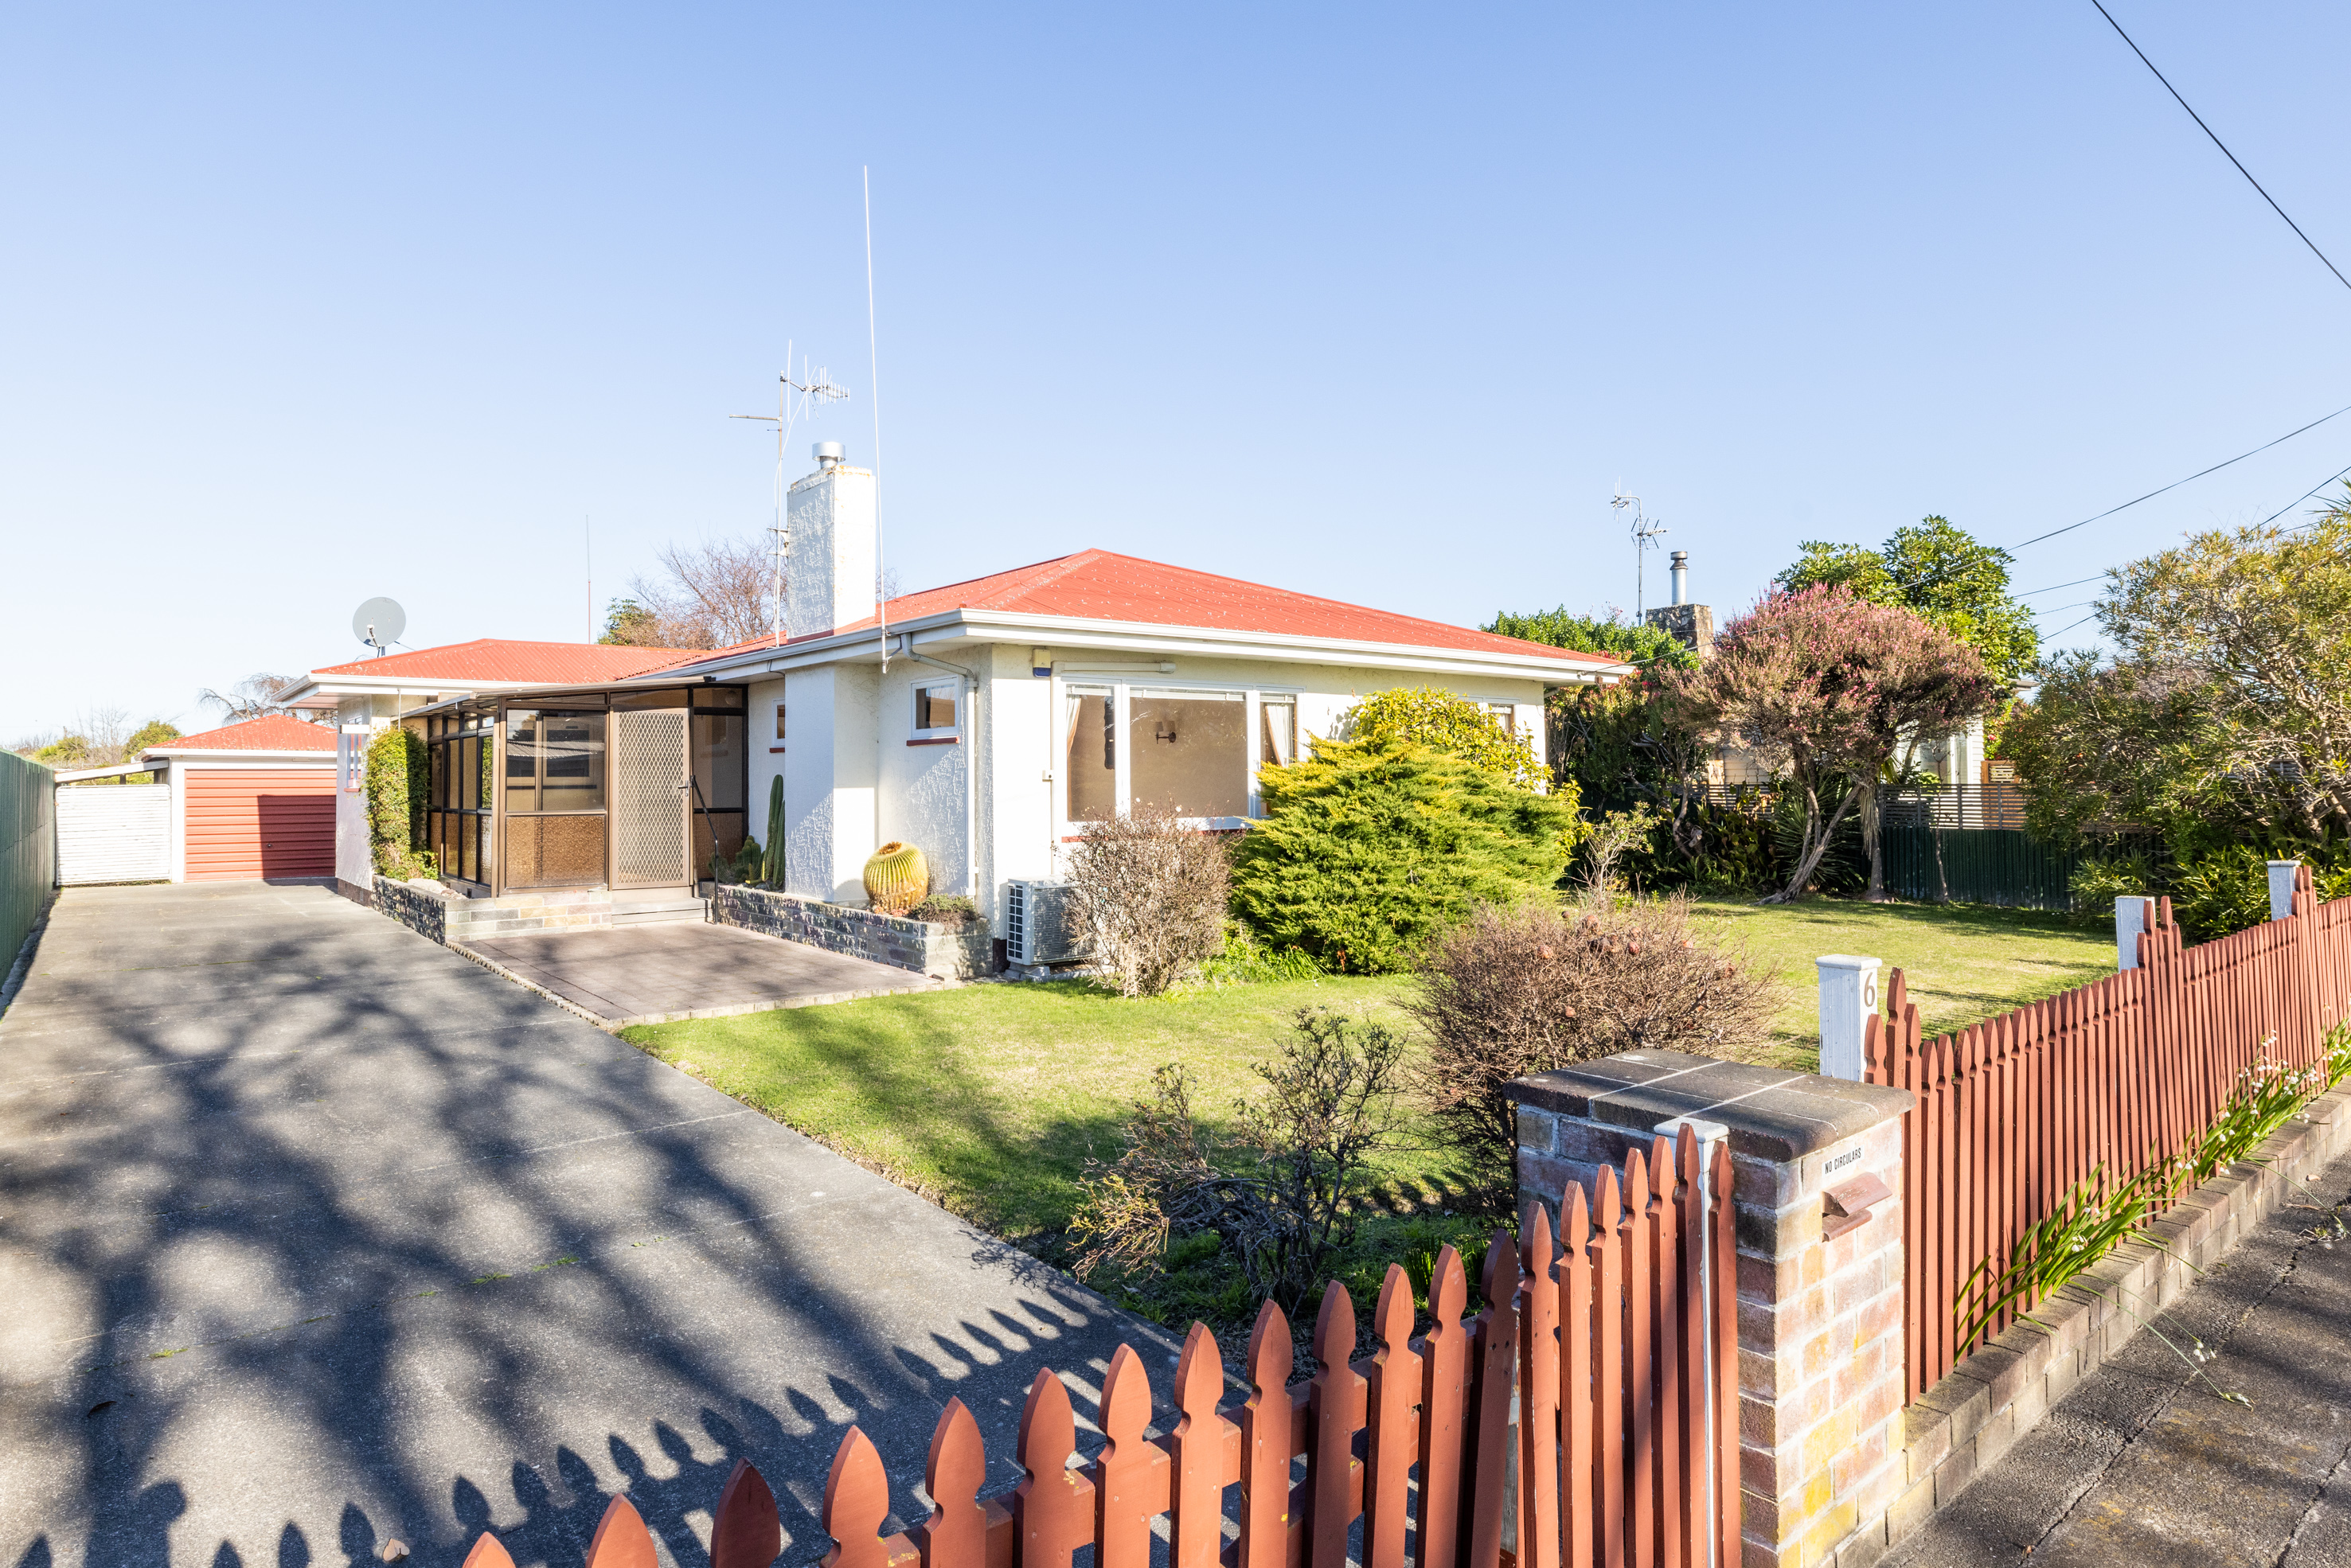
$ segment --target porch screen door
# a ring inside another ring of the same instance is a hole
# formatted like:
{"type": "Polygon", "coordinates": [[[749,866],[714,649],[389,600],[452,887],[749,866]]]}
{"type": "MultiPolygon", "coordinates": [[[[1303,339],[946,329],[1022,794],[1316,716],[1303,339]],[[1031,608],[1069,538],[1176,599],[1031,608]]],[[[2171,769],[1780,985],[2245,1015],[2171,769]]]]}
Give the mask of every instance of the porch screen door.
{"type": "Polygon", "coordinates": [[[684,707],[613,712],[613,886],[617,888],[682,887],[689,883],[688,852],[691,803],[687,785],[688,713],[684,707]]]}

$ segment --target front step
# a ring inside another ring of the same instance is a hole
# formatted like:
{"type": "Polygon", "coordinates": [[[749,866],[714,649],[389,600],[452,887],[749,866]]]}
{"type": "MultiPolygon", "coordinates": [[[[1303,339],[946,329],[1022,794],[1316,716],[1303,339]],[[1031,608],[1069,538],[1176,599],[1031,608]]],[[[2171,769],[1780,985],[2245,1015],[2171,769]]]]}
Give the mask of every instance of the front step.
{"type": "Polygon", "coordinates": [[[611,906],[611,923],[615,927],[682,923],[708,923],[708,900],[686,895],[628,900],[616,896],[611,906]]]}

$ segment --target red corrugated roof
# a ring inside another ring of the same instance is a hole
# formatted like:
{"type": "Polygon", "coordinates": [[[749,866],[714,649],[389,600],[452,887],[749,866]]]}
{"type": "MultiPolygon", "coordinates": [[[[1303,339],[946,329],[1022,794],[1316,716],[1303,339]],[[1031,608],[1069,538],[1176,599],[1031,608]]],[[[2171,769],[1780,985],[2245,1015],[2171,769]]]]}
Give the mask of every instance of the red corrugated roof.
{"type": "Polygon", "coordinates": [[[339,734],[334,726],[313,724],[284,716],[267,716],[208,731],[183,737],[145,749],[141,758],[162,751],[184,749],[266,751],[269,752],[303,751],[336,752],[339,734]]]}
{"type": "MultiPolygon", "coordinates": [[[[890,600],[888,620],[893,624],[962,608],[1171,627],[1196,628],[1457,650],[1541,655],[1569,664],[1614,668],[1620,661],[1108,552],[1092,549],[997,574],[890,600]]],[[[873,628],[877,619],[870,617],[821,636],[873,628]]],[[[765,640],[756,640],[701,659],[756,650],[765,640]]]]}
{"type": "Polygon", "coordinates": [[[588,684],[623,679],[675,663],[702,656],[694,651],[602,644],[481,639],[318,669],[312,678],[356,675],[447,681],[460,685],[475,682],[513,682],[549,685],[588,684]]]}

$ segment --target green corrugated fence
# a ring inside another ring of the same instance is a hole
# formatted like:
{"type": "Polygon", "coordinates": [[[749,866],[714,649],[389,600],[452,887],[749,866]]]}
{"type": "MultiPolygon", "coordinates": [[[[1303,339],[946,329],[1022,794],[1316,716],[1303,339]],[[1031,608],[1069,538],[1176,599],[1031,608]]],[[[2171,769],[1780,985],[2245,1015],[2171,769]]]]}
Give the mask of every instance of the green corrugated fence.
{"type": "Polygon", "coordinates": [[[55,778],[50,769],[12,753],[0,751],[0,979],[5,979],[27,933],[43,910],[55,881],[55,778]]]}
{"type": "Polygon", "coordinates": [[[1888,822],[1881,831],[1886,891],[1905,901],[1961,903],[2062,911],[2071,909],[2070,881],[2077,862],[2074,853],[2045,849],[2022,831],[2006,829],[1940,829],[1888,822]],[[1938,840],[1942,855],[1939,877],[1937,860],[1938,840]]]}

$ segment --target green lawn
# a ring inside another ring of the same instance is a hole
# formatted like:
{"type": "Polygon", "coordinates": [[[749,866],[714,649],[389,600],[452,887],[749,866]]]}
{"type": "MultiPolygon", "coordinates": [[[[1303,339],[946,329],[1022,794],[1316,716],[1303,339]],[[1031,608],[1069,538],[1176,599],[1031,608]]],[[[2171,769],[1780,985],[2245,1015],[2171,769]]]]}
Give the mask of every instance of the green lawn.
{"type": "Polygon", "coordinates": [[[1406,981],[1329,977],[1319,981],[1240,986],[1128,1001],[1078,981],[976,986],[946,991],[631,1029],[624,1035],[648,1051],[999,1233],[1017,1237],[1061,1228],[1078,1199],[1078,1178],[1088,1157],[1116,1158],[1123,1116],[1161,1063],[1179,1060],[1198,1075],[1197,1112],[1217,1113],[1256,1082],[1249,1063],[1267,1058],[1298,1008],[1323,1005],[1402,1023],[1393,1003],[1406,981]]]}
{"type": "MultiPolygon", "coordinates": [[[[644,1049],[998,1233],[1017,1238],[1060,1230],[1076,1202],[1085,1159],[1116,1157],[1122,1116],[1160,1063],[1180,1060],[1200,1076],[1197,1110],[1218,1113],[1255,1084],[1249,1063],[1268,1057],[1300,1006],[1328,1006],[1402,1021],[1395,1005],[1408,980],[1327,977],[1320,981],[1240,986],[1130,1002],[1077,982],[991,986],[628,1030],[626,1036],[644,1049]]],[[[1709,900],[1698,907],[1779,976],[1786,997],[1770,1051],[1773,1061],[1810,1068],[1815,1058],[1816,956],[1836,952],[1873,955],[1907,970],[1929,1031],[1948,1030],[2091,980],[2112,967],[2111,936],[2039,914],[1820,902],[1769,908],[1709,900]]],[[[1448,1162],[1432,1151],[1399,1154],[1391,1168],[1426,1181],[1448,1162]]]]}
{"type": "Polygon", "coordinates": [[[1785,999],[1775,1026],[1771,1061],[1810,1071],[1817,1066],[1817,956],[1837,953],[1879,957],[1886,965],[1885,979],[1900,967],[1930,1038],[2087,983],[2114,971],[2115,951],[2111,928],[2074,925],[2061,915],[2038,912],[1821,900],[1766,907],[1729,900],[1699,900],[1694,905],[1708,922],[1728,932],[1781,979],[1785,999]]]}

